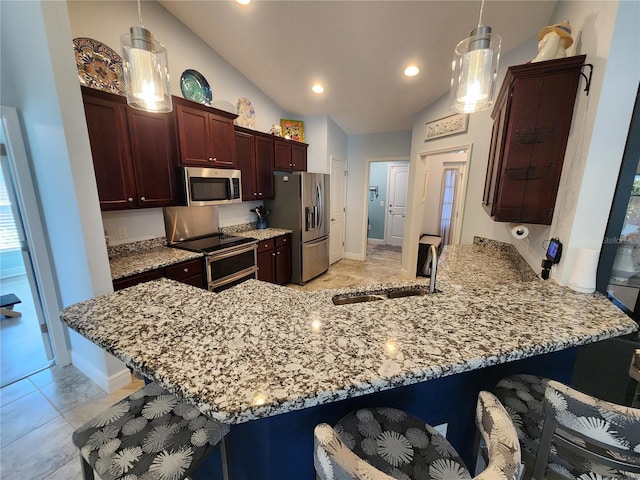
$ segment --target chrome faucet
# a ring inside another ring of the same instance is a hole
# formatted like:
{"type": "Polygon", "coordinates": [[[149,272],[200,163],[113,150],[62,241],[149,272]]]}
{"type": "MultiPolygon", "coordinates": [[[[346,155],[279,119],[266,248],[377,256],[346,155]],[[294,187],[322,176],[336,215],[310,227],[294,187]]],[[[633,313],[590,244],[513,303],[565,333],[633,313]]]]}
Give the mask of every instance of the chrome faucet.
{"type": "Polygon", "coordinates": [[[430,275],[429,292],[434,294],[435,290],[436,277],[438,258],[437,250],[435,245],[431,244],[429,249],[431,254],[430,267],[430,275]]]}

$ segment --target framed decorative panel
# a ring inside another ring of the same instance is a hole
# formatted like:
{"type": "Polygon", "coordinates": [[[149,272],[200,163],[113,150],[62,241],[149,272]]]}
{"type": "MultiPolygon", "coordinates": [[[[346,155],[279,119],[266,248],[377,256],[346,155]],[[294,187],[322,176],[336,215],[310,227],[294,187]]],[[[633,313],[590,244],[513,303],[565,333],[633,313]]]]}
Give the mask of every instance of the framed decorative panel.
{"type": "Polygon", "coordinates": [[[458,113],[443,118],[426,123],[425,136],[425,141],[426,141],[441,137],[459,133],[463,133],[467,131],[468,121],[468,114],[458,113]]]}

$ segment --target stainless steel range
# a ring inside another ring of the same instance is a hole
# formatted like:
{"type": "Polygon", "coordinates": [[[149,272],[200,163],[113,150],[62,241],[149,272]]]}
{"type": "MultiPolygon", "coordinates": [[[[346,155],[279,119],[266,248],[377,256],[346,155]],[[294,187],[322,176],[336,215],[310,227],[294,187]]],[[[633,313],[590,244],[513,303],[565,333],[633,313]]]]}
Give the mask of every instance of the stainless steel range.
{"type": "Polygon", "coordinates": [[[257,268],[257,243],[256,239],[220,234],[219,229],[218,211],[216,206],[203,206],[201,207],[169,207],[163,209],[166,234],[169,246],[191,251],[204,253],[204,265],[207,277],[207,284],[210,291],[218,292],[251,278],[256,278],[257,268]]]}

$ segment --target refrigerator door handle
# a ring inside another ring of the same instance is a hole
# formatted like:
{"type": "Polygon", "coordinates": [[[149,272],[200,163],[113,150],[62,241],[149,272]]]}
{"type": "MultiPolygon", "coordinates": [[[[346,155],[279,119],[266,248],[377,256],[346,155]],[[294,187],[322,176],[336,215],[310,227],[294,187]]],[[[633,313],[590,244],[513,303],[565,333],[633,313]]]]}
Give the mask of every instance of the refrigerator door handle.
{"type": "Polygon", "coordinates": [[[324,214],[324,209],[322,193],[320,184],[318,181],[316,184],[316,226],[319,231],[322,227],[324,214]]]}

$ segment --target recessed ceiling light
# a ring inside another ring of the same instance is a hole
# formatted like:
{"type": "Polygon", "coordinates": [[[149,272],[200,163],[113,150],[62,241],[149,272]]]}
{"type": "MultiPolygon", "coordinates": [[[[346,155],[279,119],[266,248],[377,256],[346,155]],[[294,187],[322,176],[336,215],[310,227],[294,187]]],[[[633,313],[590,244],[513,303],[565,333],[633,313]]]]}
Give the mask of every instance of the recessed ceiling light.
{"type": "Polygon", "coordinates": [[[236,0],[238,4],[246,5],[250,3],[252,1],[250,0],[236,0]]]}
{"type": "Polygon", "coordinates": [[[419,73],[420,70],[419,69],[416,65],[410,65],[405,68],[404,73],[405,75],[410,77],[415,76],[419,73]]]}
{"type": "Polygon", "coordinates": [[[317,93],[319,94],[324,92],[324,87],[320,84],[314,84],[312,87],[313,92],[317,93]]]}

